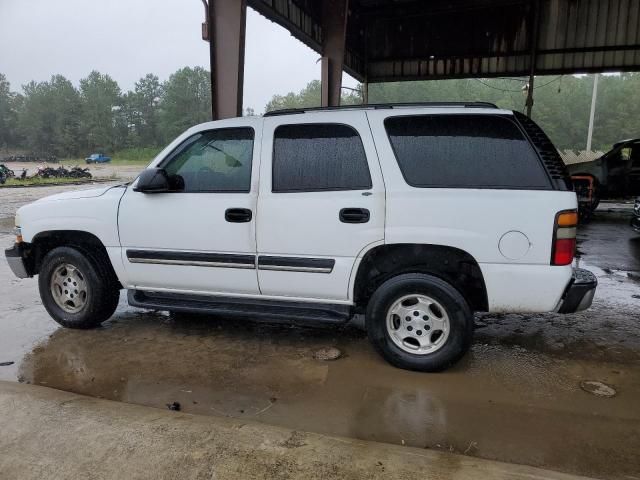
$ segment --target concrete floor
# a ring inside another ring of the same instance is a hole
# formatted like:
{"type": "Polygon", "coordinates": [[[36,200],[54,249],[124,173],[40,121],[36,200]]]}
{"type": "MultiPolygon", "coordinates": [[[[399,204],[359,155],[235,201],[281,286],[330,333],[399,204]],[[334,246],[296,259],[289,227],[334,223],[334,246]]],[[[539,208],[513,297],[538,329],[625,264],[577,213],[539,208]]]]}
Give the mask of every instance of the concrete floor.
{"type": "Polygon", "coordinates": [[[357,480],[361,479],[446,480],[588,480],[583,477],[444,452],[371,442],[288,429],[244,420],[188,414],[93,398],[44,387],[0,381],[0,449],[0,476],[4,479],[36,480],[47,479],[82,480],[88,479],[219,480],[229,479],[258,480],[357,480]]]}
{"type": "MultiPolygon", "coordinates": [[[[480,315],[473,350],[454,368],[440,374],[425,374],[394,369],[376,355],[359,327],[307,329],[209,317],[172,316],[128,308],[123,295],[116,315],[99,330],[77,331],[58,328],[41,307],[35,279],[13,279],[5,263],[0,261],[0,362],[13,361],[13,365],[0,367],[0,379],[36,384],[109,399],[164,408],[167,403],[179,402],[183,412],[254,420],[293,429],[457,453],[602,478],[640,479],[640,282],[640,236],[634,236],[627,224],[631,205],[602,205],[591,224],[579,230],[581,264],[595,271],[601,283],[591,310],[575,315],[480,315]],[[617,390],[613,398],[596,397],[580,389],[581,381],[602,381],[617,390]],[[314,360],[314,351],[332,345],[343,351],[343,357],[331,363],[314,360]]],[[[0,242],[10,246],[11,221],[0,219],[0,242]]],[[[0,205],[5,205],[6,192],[0,190],[0,205]]],[[[36,188],[31,196],[41,196],[36,188]]]]}

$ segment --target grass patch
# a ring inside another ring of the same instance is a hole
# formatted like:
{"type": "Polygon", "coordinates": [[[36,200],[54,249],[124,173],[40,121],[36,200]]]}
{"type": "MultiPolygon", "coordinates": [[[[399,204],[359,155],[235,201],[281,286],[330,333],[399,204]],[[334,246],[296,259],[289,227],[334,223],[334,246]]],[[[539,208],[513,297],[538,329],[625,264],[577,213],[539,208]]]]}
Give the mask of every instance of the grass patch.
{"type": "MultiPolygon", "coordinates": [[[[104,164],[91,164],[94,165],[118,165],[125,166],[129,165],[136,166],[144,166],[150,163],[153,158],[163,149],[161,148],[131,148],[121,150],[109,156],[112,158],[111,162],[104,164]]],[[[87,166],[86,162],[84,158],[65,158],[59,160],[59,164],[72,166],[77,165],[85,167],[87,166]]]]}
{"type": "Polygon", "coordinates": [[[116,152],[112,157],[112,163],[119,165],[144,165],[150,163],[153,158],[163,149],[161,148],[129,148],[131,149],[126,149],[116,152]]]}
{"type": "Polygon", "coordinates": [[[19,186],[33,186],[57,184],[67,184],[90,183],[95,181],[95,179],[83,178],[47,178],[33,177],[35,178],[28,177],[27,179],[21,180],[14,178],[10,178],[6,180],[5,184],[0,185],[0,188],[4,187],[19,186]]]}

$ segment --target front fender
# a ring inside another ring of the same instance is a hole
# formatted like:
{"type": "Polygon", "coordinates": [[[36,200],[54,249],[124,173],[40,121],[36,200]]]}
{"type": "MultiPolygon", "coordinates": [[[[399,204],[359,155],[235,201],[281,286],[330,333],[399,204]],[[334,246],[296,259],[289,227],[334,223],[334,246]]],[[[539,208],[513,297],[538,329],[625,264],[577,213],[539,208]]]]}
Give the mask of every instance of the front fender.
{"type": "Polygon", "coordinates": [[[41,202],[29,204],[19,209],[16,216],[16,222],[21,229],[24,242],[32,242],[35,237],[42,232],[61,231],[69,230],[86,232],[94,235],[102,242],[105,247],[115,247],[120,245],[118,233],[117,220],[118,204],[125,191],[125,187],[111,188],[99,197],[81,198],[63,198],[58,200],[41,202]]]}

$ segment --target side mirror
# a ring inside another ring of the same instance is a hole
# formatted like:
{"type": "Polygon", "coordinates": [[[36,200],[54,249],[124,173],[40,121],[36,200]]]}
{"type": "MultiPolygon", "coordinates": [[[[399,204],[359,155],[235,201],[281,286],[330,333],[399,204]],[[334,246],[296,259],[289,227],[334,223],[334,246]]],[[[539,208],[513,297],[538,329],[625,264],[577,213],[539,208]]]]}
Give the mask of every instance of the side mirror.
{"type": "Polygon", "coordinates": [[[171,191],[169,177],[166,171],[161,168],[148,168],[143,170],[138,178],[138,182],[133,191],[145,193],[163,193],[171,191]]]}

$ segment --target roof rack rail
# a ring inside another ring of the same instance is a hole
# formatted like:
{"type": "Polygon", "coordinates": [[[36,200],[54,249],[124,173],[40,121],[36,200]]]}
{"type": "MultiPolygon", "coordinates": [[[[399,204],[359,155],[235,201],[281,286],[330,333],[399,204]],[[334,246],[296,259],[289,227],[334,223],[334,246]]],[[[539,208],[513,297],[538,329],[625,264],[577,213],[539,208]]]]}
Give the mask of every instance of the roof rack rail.
{"type": "Polygon", "coordinates": [[[310,112],[342,110],[365,109],[389,109],[407,107],[446,107],[469,108],[491,108],[495,109],[499,108],[495,104],[488,102],[411,102],[407,103],[395,103],[356,105],[346,105],[325,107],[291,108],[277,110],[266,112],[263,116],[265,117],[294,114],[300,114],[310,112]]]}

